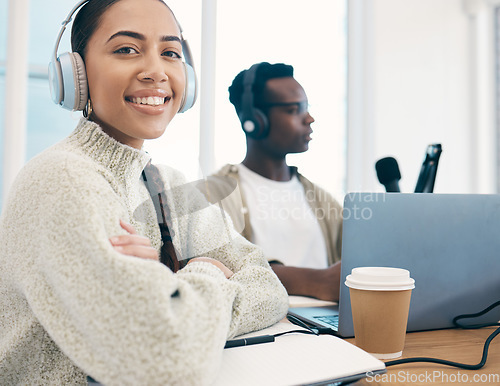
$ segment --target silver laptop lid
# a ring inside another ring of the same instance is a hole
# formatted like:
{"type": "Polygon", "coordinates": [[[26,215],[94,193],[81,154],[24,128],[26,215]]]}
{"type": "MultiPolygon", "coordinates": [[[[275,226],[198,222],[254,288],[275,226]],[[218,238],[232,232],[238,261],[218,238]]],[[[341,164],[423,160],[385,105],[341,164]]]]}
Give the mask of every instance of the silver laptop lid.
{"type": "MultiPolygon", "coordinates": [[[[500,195],[442,194],[362,193],[352,193],[345,196],[344,213],[340,304],[340,320],[339,333],[343,336],[354,336],[353,331],[349,292],[344,283],[346,277],[355,266],[388,266],[408,269],[415,280],[415,288],[412,293],[408,325],[408,331],[435,329],[453,327],[452,319],[458,315],[478,312],[500,299],[500,195]]],[[[494,322],[500,320],[500,310],[496,309],[473,323],[488,321],[494,322]]]]}

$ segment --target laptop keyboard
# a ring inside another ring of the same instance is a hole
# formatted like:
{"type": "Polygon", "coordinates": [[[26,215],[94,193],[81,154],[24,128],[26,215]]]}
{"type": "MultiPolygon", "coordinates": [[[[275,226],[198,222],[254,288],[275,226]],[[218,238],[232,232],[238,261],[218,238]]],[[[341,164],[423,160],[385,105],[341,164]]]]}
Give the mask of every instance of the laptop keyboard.
{"type": "Polygon", "coordinates": [[[334,327],[337,329],[338,329],[339,323],[339,316],[337,315],[332,315],[330,316],[316,316],[315,319],[334,327]]]}

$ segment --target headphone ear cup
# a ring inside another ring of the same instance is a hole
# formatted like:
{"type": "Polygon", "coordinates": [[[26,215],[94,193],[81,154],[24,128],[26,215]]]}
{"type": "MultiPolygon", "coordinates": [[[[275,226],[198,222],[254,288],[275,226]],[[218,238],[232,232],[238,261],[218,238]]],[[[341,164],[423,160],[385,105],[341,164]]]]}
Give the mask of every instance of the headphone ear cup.
{"type": "Polygon", "coordinates": [[[86,73],[85,63],[79,53],[75,52],[71,54],[73,61],[75,80],[75,106],[74,110],[78,110],[80,111],[84,109],[87,102],[89,98],[88,87],[88,83],[86,73]]]}
{"type": "Polygon", "coordinates": [[[256,139],[260,139],[264,138],[268,135],[269,131],[269,125],[267,116],[259,109],[253,109],[254,113],[254,116],[257,121],[259,121],[259,125],[258,126],[259,130],[254,132],[254,138],[256,139]]]}
{"type": "Polygon", "coordinates": [[[63,107],[69,110],[83,110],[88,100],[88,86],[84,61],[78,53],[74,52],[75,53],[64,53],[57,59],[60,63],[63,89],[63,98],[61,102],[62,106],[63,107]]]}
{"type": "Polygon", "coordinates": [[[259,109],[251,108],[249,112],[240,114],[239,118],[242,123],[242,127],[246,134],[253,139],[261,139],[267,136],[269,131],[269,126],[267,116],[259,109]]]}
{"type": "Polygon", "coordinates": [[[62,74],[61,69],[60,62],[57,58],[55,61],[51,61],[48,66],[49,84],[51,96],[54,103],[59,105],[63,99],[63,93],[62,74]]]}
{"type": "Polygon", "coordinates": [[[253,65],[244,73],[242,82],[243,88],[241,99],[241,109],[238,115],[244,131],[246,135],[253,139],[261,139],[267,136],[269,132],[269,126],[268,119],[264,112],[254,106],[254,98],[253,89],[258,70],[261,64],[261,62],[253,65]]]}
{"type": "Polygon", "coordinates": [[[197,84],[196,75],[193,68],[190,64],[183,62],[184,66],[185,80],[185,87],[183,96],[181,104],[178,111],[179,113],[183,113],[192,107],[195,103],[197,96],[197,84]]]}

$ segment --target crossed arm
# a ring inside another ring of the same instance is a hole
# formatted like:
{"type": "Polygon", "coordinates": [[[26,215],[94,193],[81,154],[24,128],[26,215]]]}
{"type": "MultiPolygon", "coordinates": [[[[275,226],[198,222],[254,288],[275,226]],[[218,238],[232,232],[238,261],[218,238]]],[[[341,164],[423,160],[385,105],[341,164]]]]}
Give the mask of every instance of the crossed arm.
{"type": "MultiPolygon", "coordinates": [[[[272,268],[290,295],[310,296],[323,300],[334,301],[338,301],[339,297],[340,275],[340,261],[325,269],[316,269],[287,266],[280,264],[271,264],[272,268]]],[[[151,246],[150,240],[146,237],[137,234],[134,228],[129,224],[120,220],[121,227],[129,233],[112,237],[110,241],[116,251],[126,255],[129,255],[144,259],[159,260],[157,250],[151,246]]],[[[225,274],[226,278],[230,278],[234,274],[224,264],[214,259],[207,257],[198,257],[190,260],[190,262],[203,261],[213,264],[225,274]]]]}
{"type": "MultiPolygon", "coordinates": [[[[123,254],[145,259],[155,260],[159,260],[159,258],[157,250],[151,246],[150,240],[146,237],[137,234],[134,228],[129,224],[122,220],[120,220],[120,226],[129,233],[124,235],[114,236],[109,239],[110,242],[116,251],[123,254]]],[[[197,257],[190,260],[189,263],[200,261],[211,263],[222,271],[228,279],[233,275],[232,271],[219,261],[208,257],[197,257]]]]}

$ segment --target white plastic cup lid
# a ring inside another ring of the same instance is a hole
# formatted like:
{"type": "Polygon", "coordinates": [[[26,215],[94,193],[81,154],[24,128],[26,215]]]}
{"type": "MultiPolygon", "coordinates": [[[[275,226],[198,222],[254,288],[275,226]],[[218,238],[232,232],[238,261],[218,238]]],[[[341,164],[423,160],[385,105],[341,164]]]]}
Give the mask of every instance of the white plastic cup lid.
{"type": "Polygon", "coordinates": [[[389,267],[360,267],[356,268],[353,268],[351,274],[346,277],[345,285],[350,288],[363,290],[386,291],[390,291],[407,290],[415,288],[414,279],[410,278],[410,272],[405,269],[389,267]]]}

